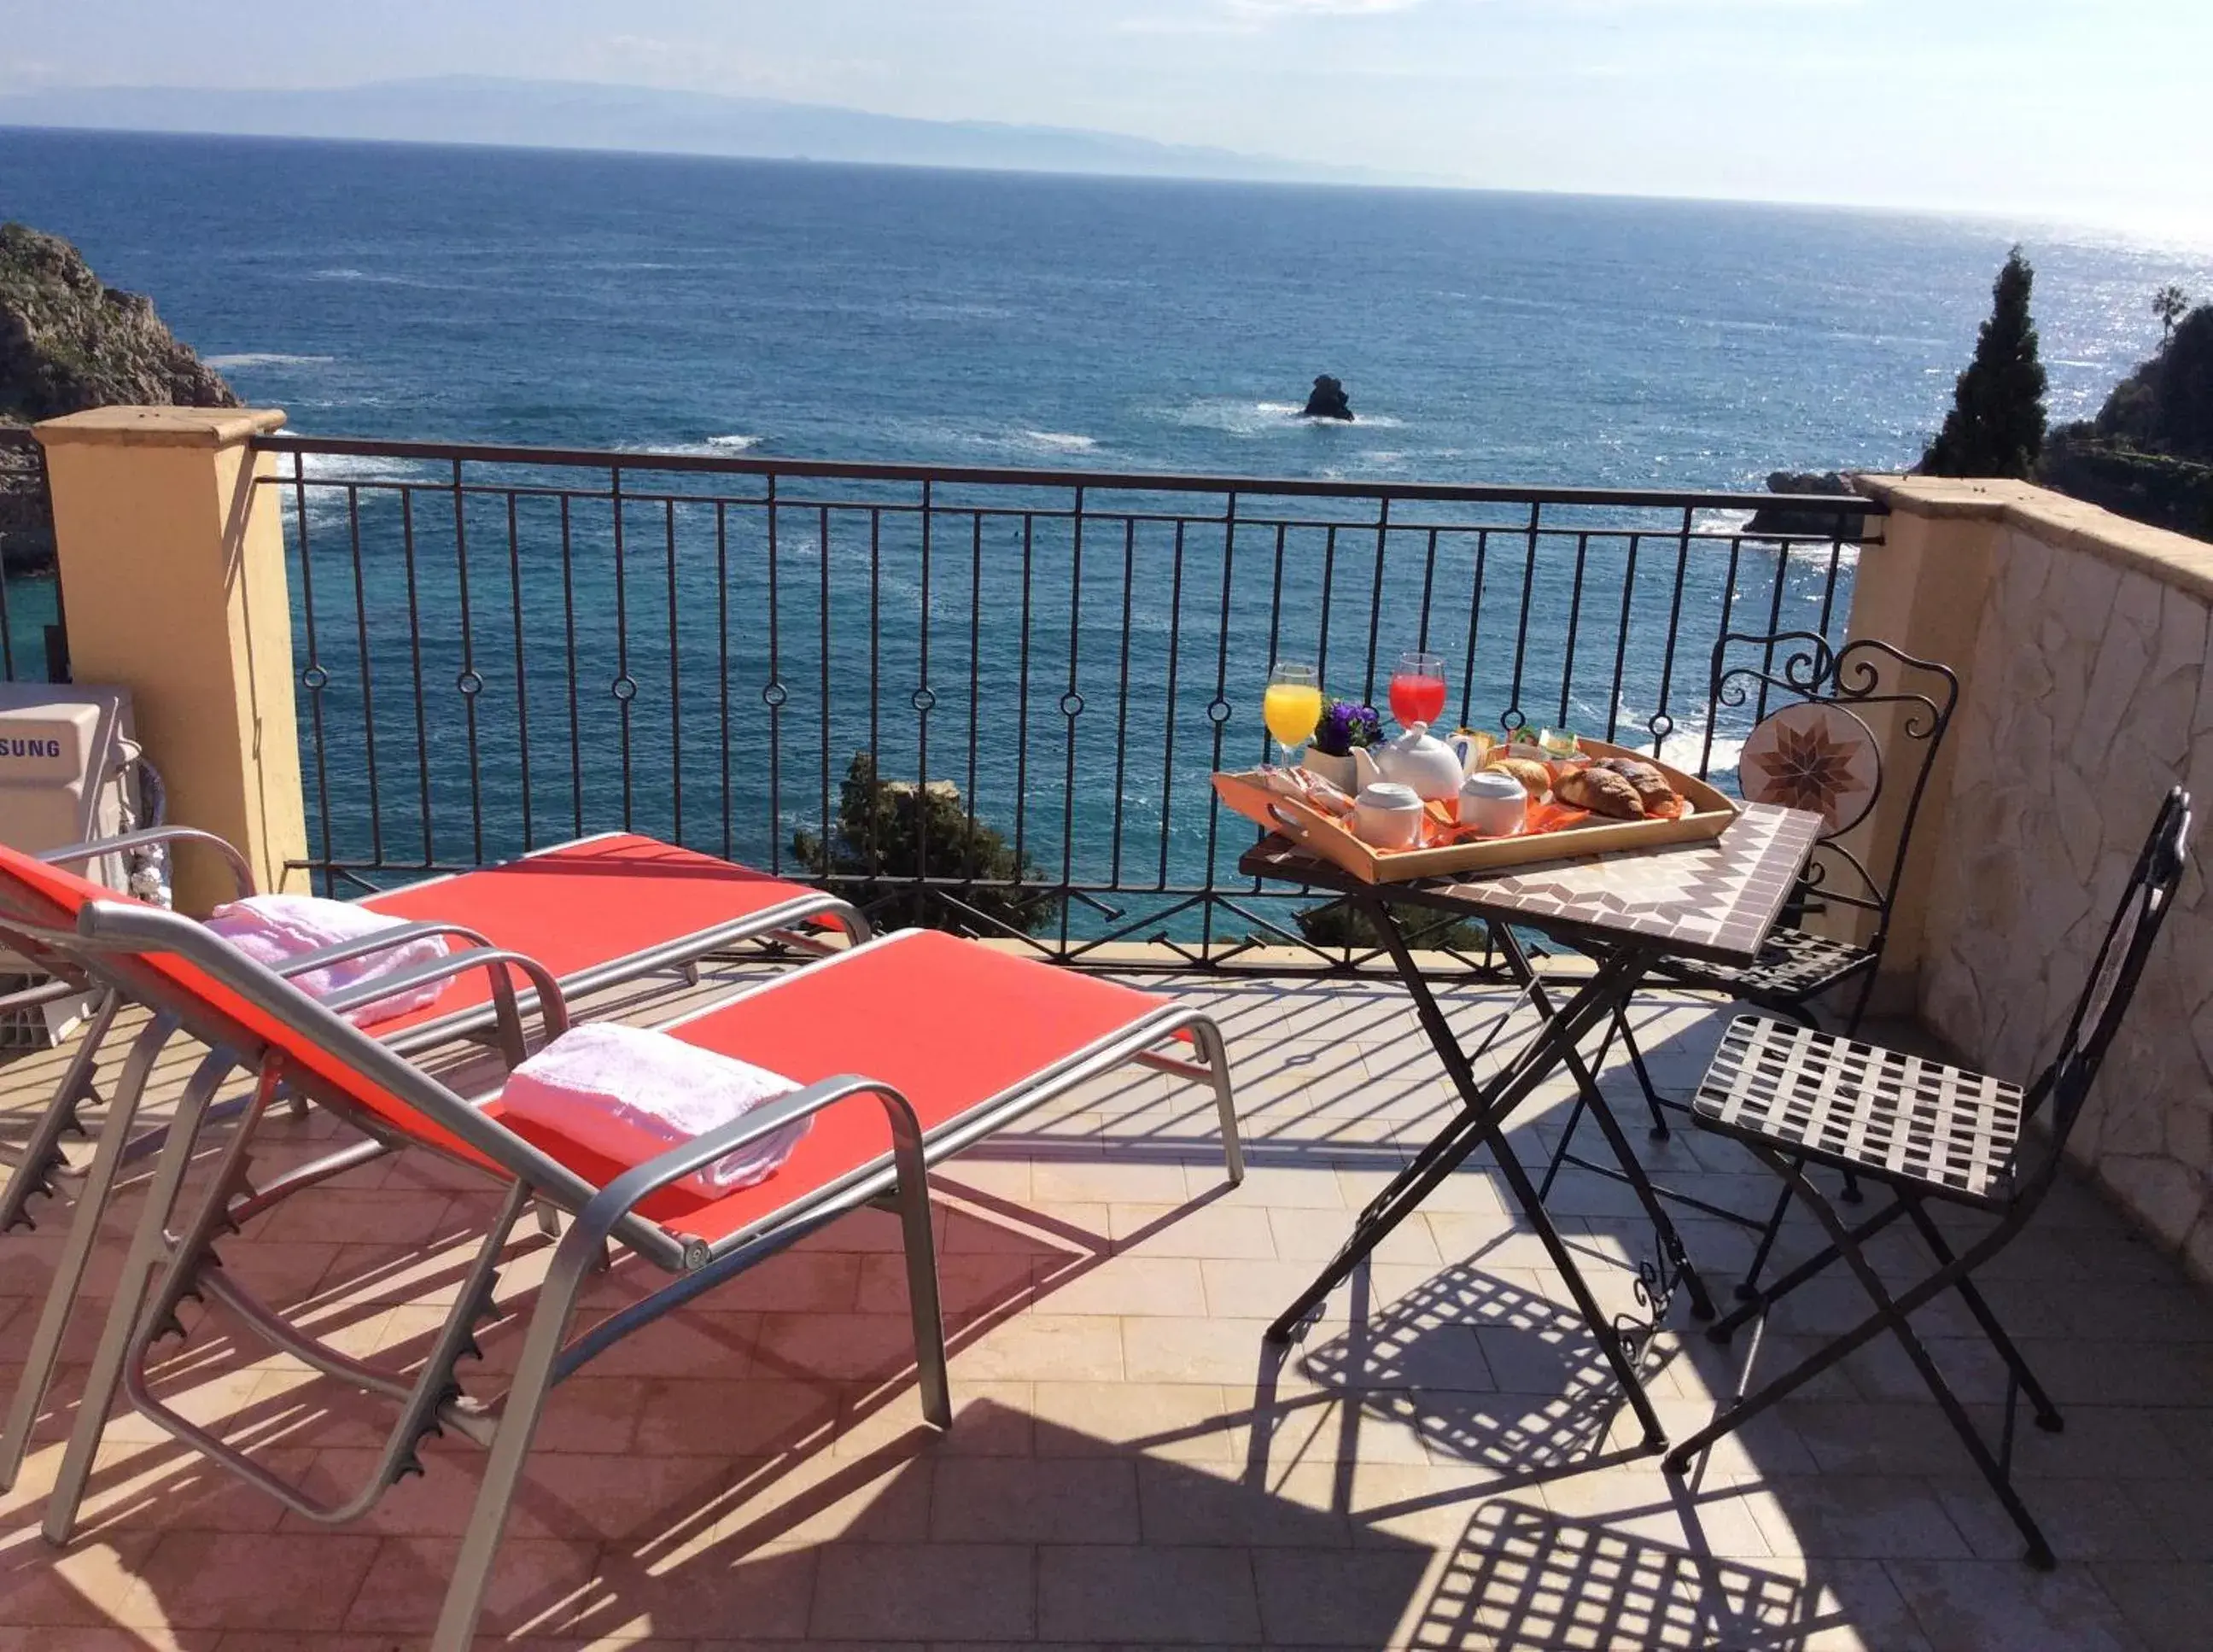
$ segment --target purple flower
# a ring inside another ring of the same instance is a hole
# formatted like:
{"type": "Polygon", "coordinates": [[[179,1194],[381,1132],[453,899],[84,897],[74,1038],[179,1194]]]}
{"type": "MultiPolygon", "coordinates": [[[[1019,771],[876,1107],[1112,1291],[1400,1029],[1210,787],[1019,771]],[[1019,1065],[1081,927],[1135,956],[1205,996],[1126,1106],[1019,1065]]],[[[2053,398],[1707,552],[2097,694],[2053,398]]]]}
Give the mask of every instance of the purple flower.
{"type": "Polygon", "coordinates": [[[1353,748],[1372,747],[1382,740],[1381,722],[1376,710],[1370,705],[1335,699],[1327,700],[1312,743],[1314,748],[1326,755],[1344,757],[1353,748]]]}

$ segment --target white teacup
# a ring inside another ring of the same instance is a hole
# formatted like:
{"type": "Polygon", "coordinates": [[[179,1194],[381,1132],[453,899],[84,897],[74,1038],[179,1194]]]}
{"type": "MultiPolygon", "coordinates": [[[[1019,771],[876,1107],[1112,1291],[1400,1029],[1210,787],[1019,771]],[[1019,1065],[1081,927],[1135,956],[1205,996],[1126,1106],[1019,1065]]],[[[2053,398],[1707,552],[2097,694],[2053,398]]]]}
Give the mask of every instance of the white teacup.
{"type": "Polygon", "coordinates": [[[1466,777],[1458,796],[1458,819],[1460,824],[1486,837],[1513,835],[1522,831],[1526,824],[1528,799],[1526,789],[1515,776],[1503,770],[1485,768],[1466,777]]]}
{"type": "Polygon", "coordinates": [[[1390,782],[1376,782],[1363,789],[1356,797],[1352,824],[1355,835],[1370,846],[1381,849],[1409,849],[1420,844],[1424,810],[1421,798],[1411,787],[1390,782]]]}

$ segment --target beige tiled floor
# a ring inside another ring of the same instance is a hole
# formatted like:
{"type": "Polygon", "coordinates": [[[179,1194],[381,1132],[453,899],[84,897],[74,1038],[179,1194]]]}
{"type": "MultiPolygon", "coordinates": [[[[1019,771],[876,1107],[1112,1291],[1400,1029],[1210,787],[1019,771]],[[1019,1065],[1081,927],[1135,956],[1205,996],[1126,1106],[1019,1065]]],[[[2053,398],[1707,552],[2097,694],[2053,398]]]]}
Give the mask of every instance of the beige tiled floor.
{"type": "MultiPolygon", "coordinates": [[[[1344,1648],[2204,1648],[2213,1633],[2213,1311],[2087,1192],[2063,1185],[2027,1238],[1990,1270],[1989,1293],[2068,1411],[2065,1434],[2022,1433],[2019,1473],[2064,1560],[2051,1576],[2025,1569],[2012,1531],[1897,1350],[1872,1347],[1673,1481],[1645,1454],[1547,1257],[1479,1161],[1452,1178],[1280,1358],[1261,1329],[1343,1238],[1357,1208],[1447,1116],[1448,1090],[1400,995],[1384,984],[1191,983],[1226,1027],[1237,1068],[1252,1175],[1228,1187],[1206,1096],[1151,1073],[1106,1080],[947,1168],[937,1184],[957,1423],[939,1436],[918,1415],[895,1223],[855,1215],[612,1351],[556,1397],[493,1588],[488,1644],[675,1648],[1290,1645],[1344,1648]]],[[[102,1302],[94,1295],[21,1484],[0,1500],[0,1652],[139,1648],[384,1652],[423,1643],[476,1487],[478,1453],[447,1440],[360,1525],[327,1530],[222,1475],[132,1414],[110,1426],[79,1539],[57,1552],[37,1530],[102,1302]]],[[[404,1365],[431,1334],[490,1201],[468,1175],[417,1157],[381,1161],[283,1208],[222,1247],[229,1270],[351,1349],[404,1365]]],[[[241,1338],[223,1315],[195,1310],[161,1386],[284,1474],[328,1496],[368,1472],[385,1417],[378,1406],[241,1338]]],[[[1551,1204],[1613,1308],[1632,1300],[1625,1262],[1647,1248],[1618,1187],[1570,1170],[1551,1204]]],[[[1690,1328],[1681,1301],[1652,1351],[1652,1393],[1671,1431],[1697,1428],[1734,1377],[1734,1359],[1690,1328]]],[[[0,1390],[9,1390],[61,1226],[51,1207],[37,1234],[0,1239],[0,1390]]],[[[1734,1148],[1692,1133],[1647,1144],[1655,1170],[1721,1203],[1765,1207],[1771,1186],[1734,1148]]],[[[2003,1372],[1954,1306],[1922,1316],[1930,1345],[1986,1423],[2003,1402],[2003,1372]]],[[[1656,1001],[1641,1012],[1663,1086],[1686,1088],[1720,1025],[1716,1010],[1656,1001]]],[[[1764,1366],[1852,1321],[1860,1307],[1843,1283],[1809,1290],[1769,1326],[1764,1366]]],[[[34,1057],[0,1074],[0,1144],[17,1138],[53,1062],[34,1057]]],[[[1722,1290],[1747,1251],[1735,1230],[1698,1219],[1686,1238],[1722,1290]]],[[[317,1150],[338,1127],[324,1118],[268,1125],[265,1166],[317,1150]]],[[[496,1394],[523,1320],[491,1326],[472,1387],[496,1394]]],[[[1526,1155],[1545,1152],[1565,1113],[1559,1086],[1514,1131],[1526,1155]]],[[[525,1308],[546,1247],[533,1233],[503,1271],[505,1299],[525,1308]]],[[[1507,995],[1469,986],[1449,1001],[1472,1030],[1504,1012],[1507,995]]],[[[110,1289],[135,1191],[112,1214],[94,1284],[110,1289]]]]}

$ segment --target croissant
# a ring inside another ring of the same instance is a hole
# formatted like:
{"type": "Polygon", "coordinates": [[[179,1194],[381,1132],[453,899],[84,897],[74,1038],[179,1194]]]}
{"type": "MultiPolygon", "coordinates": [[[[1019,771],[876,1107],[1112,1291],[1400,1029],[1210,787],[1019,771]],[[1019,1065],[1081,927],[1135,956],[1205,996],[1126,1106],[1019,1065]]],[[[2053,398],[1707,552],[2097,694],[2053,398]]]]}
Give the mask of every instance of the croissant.
{"type": "Polygon", "coordinates": [[[1676,801],[1676,795],[1660,770],[1653,764],[1633,758],[1611,757],[1598,759],[1590,765],[1623,777],[1636,790],[1646,813],[1672,808],[1676,801]]]}
{"type": "Polygon", "coordinates": [[[1644,819],[1646,809],[1638,790],[1628,778],[1613,770],[1592,765],[1569,770],[1552,787],[1556,800],[1607,818],[1628,820],[1644,819]]]}

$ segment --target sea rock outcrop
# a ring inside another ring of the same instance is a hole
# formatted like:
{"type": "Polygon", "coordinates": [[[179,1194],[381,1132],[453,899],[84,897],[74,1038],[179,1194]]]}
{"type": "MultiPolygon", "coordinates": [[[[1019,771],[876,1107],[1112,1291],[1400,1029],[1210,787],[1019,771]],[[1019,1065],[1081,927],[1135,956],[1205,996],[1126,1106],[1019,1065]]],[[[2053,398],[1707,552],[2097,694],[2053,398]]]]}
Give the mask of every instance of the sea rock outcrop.
{"type": "MultiPolygon", "coordinates": [[[[239,405],[235,393],[159,320],[149,298],[104,286],[70,242],[19,223],[0,224],[0,424],[22,424],[106,405],[239,405]]],[[[11,571],[49,569],[54,558],[52,532],[35,453],[0,447],[0,563],[11,571]]]]}
{"type": "Polygon", "coordinates": [[[1350,422],[1355,418],[1344,387],[1339,379],[1324,374],[1316,378],[1301,417],[1310,418],[1326,418],[1350,422]]]}
{"type": "MultiPolygon", "coordinates": [[[[1839,533],[1839,512],[1817,508],[1775,505],[1759,507],[1742,531],[1748,536],[1789,535],[1829,537],[1839,533]]],[[[1791,472],[1778,471],[1769,473],[1766,485],[1770,492],[1780,495],[1827,495],[1851,498],[1855,491],[1839,472],[1791,472]]],[[[1864,512],[1850,512],[1841,515],[1842,538],[1853,542],[1860,537],[1866,517],[1864,512]]]]}

